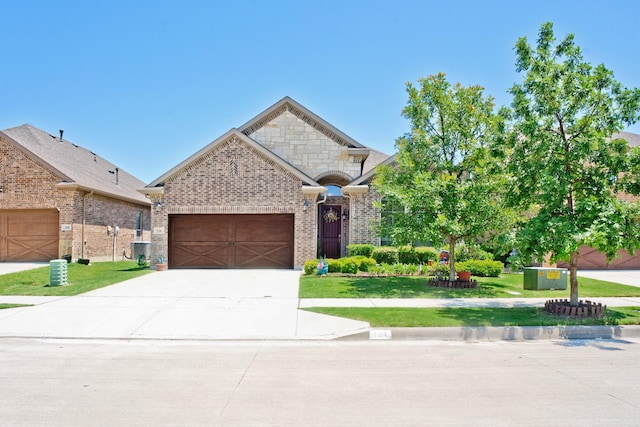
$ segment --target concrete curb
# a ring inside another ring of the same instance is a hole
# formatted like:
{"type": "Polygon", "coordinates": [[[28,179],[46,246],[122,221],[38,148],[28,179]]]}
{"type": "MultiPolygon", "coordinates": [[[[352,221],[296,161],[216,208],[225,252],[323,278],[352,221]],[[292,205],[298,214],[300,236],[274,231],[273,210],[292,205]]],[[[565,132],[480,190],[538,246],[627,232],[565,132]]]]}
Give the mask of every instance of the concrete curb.
{"type": "Polygon", "coordinates": [[[430,328],[426,327],[404,328],[373,328],[369,331],[338,338],[336,340],[426,340],[467,341],[471,342],[482,341],[524,341],[543,340],[606,339],[640,338],[640,326],[635,325],[627,326],[540,326],[484,327],[436,327],[430,328]]]}

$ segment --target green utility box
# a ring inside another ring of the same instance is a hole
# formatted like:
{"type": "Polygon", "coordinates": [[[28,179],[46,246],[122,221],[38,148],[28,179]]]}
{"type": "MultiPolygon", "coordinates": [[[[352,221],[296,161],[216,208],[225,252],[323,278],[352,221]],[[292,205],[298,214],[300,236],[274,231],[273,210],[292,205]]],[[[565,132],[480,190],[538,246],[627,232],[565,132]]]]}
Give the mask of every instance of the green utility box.
{"type": "Polygon", "coordinates": [[[63,259],[50,260],[50,281],[49,286],[59,286],[68,283],[68,275],[67,260],[63,259]]]}
{"type": "Polygon", "coordinates": [[[524,289],[529,290],[548,290],[552,289],[559,290],[567,290],[568,278],[567,269],[540,267],[524,267],[524,289]]]}

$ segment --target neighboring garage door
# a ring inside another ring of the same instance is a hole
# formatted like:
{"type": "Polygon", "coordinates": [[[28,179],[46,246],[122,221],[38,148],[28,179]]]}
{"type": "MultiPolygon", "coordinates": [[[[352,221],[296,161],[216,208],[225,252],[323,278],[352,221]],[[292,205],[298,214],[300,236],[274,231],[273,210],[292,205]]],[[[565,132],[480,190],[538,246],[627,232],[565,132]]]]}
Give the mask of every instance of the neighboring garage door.
{"type": "Polygon", "coordinates": [[[169,216],[169,267],[174,268],[293,268],[294,219],[292,214],[210,214],[205,215],[195,214],[169,216]]]}
{"type": "Polygon", "coordinates": [[[46,261],[58,258],[58,233],[59,215],[57,210],[0,210],[0,261],[7,262],[23,262],[46,261]]]}
{"type": "MultiPolygon", "coordinates": [[[[578,259],[578,270],[605,270],[609,269],[613,270],[618,269],[640,269],[640,252],[637,252],[632,256],[624,250],[619,251],[618,257],[611,261],[611,263],[607,263],[605,254],[599,252],[593,248],[585,246],[580,247],[580,255],[578,259]]],[[[564,268],[569,268],[569,264],[564,262],[559,262],[557,267],[564,268]]]]}

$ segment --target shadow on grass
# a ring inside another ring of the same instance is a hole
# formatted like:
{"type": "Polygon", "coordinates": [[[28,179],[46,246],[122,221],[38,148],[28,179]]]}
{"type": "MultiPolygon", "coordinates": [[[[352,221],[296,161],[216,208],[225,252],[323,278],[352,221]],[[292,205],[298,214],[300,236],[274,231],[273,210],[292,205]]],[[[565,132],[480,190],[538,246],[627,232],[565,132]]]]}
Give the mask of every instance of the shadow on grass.
{"type": "Polygon", "coordinates": [[[149,266],[138,266],[134,267],[125,269],[120,269],[116,271],[125,272],[134,272],[138,271],[149,270],[149,266]]]}
{"type": "Polygon", "coordinates": [[[436,287],[428,285],[429,278],[425,276],[417,277],[388,277],[380,278],[376,277],[352,278],[349,279],[349,289],[343,292],[344,296],[355,297],[382,298],[489,298],[498,296],[506,286],[500,284],[486,283],[479,283],[477,288],[464,289],[444,288],[436,287]]]}

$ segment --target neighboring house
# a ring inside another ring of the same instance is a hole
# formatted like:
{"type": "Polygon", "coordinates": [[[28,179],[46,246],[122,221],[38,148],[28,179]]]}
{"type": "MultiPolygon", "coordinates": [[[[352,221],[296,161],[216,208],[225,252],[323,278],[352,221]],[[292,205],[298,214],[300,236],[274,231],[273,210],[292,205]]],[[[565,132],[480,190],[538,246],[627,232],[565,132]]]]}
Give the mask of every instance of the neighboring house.
{"type": "MultiPolygon", "coordinates": [[[[618,253],[618,257],[614,259],[611,263],[607,263],[606,257],[604,253],[599,252],[595,249],[587,246],[580,247],[580,256],[578,262],[578,269],[582,270],[617,269],[640,269],[640,251],[636,251],[634,255],[630,255],[627,251],[621,249],[618,253]]],[[[613,136],[614,139],[622,138],[626,140],[631,148],[640,146],[640,135],[627,132],[621,132],[613,136]]],[[[639,200],[638,197],[628,194],[619,194],[619,199],[630,202],[639,200]]],[[[569,268],[569,264],[565,262],[559,262],[557,266],[563,268],[569,268]]]]}
{"type": "Polygon", "coordinates": [[[346,255],[346,246],[351,243],[368,243],[379,244],[380,240],[373,231],[372,225],[380,219],[380,211],[372,203],[378,198],[369,187],[373,169],[389,157],[357,142],[290,98],[286,97],[238,128],[232,129],[139,191],[152,200],[151,256],[160,259],[166,258],[170,268],[301,268],[305,261],[321,256],[336,258],[346,255]]]}
{"type": "Polygon", "coordinates": [[[130,242],[150,239],[150,201],[137,191],[144,183],[96,154],[64,139],[61,130],[59,138],[30,125],[23,125],[0,132],[0,261],[47,261],[69,255],[74,259],[85,258],[98,261],[122,259],[123,251],[130,255],[130,242]]]}

